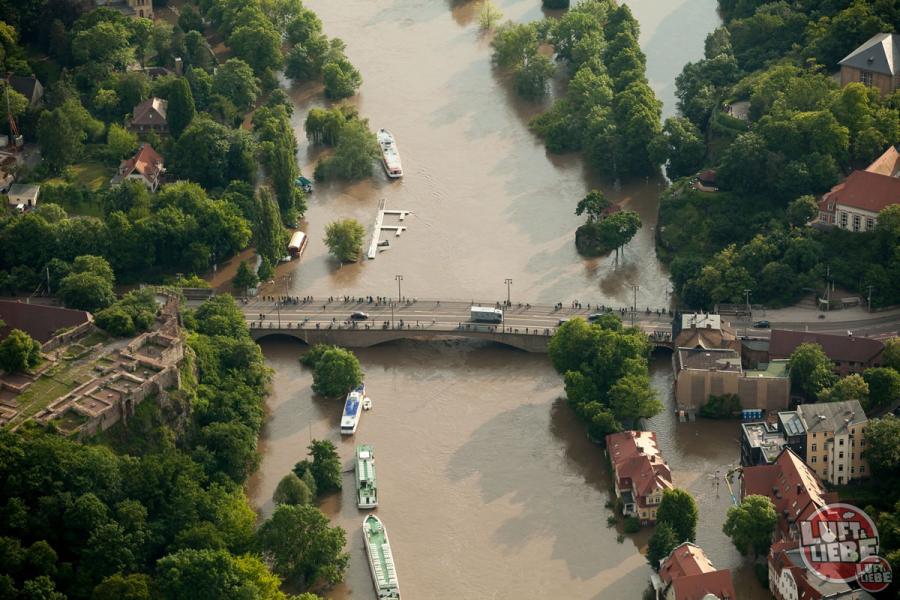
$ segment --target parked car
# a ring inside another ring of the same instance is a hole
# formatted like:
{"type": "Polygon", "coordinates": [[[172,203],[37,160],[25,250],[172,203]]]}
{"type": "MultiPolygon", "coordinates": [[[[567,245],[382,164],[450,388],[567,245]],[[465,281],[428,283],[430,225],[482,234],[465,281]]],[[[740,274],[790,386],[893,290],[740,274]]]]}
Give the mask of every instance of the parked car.
{"type": "Polygon", "coordinates": [[[569,321],[569,318],[560,318],[558,321],[558,326],[562,326],[564,324],[569,321]]]}
{"type": "Polygon", "coordinates": [[[765,320],[760,320],[753,323],[753,327],[755,328],[766,329],[770,327],[770,325],[769,321],[765,320]]]}
{"type": "Polygon", "coordinates": [[[604,313],[592,313],[587,316],[588,323],[589,322],[594,323],[604,316],[604,313]]]}
{"type": "Polygon", "coordinates": [[[368,313],[358,311],[351,313],[350,318],[352,320],[357,320],[355,321],[363,320],[367,320],[369,317],[368,313]]]}

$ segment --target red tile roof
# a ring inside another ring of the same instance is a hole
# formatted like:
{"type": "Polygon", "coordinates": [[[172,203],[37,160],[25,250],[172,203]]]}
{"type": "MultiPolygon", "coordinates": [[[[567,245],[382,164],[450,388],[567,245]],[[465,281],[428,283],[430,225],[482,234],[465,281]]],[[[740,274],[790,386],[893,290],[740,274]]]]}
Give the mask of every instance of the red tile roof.
{"type": "Polygon", "coordinates": [[[868,171],[854,171],[842,182],[833,187],[824,197],[820,206],[830,207],[829,211],[838,204],[877,213],[888,206],[900,203],[900,179],[868,171]]]}
{"type": "Polygon", "coordinates": [[[736,596],[731,571],[726,569],[703,574],[683,577],[675,580],[672,584],[674,591],[675,600],[704,600],[708,594],[712,594],[716,597],[723,600],[734,600],[736,596]]]}
{"type": "Polygon", "coordinates": [[[44,343],[53,337],[58,329],[75,327],[89,320],[90,314],[84,311],[45,305],[24,303],[16,301],[0,301],[0,317],[6,324],[0,331],[0,338],[5,337],[14,328],[23,330],[39,342],[44,343]]]}
{"type": "Polygon", "coordinates": [[[132,125],[155,126],[166,124],[167,106],[167,101],[156,97],[151,97],[135,107],[133,111],[132,125]]]}
{"type": "Polygon", "coordinates": [[[834,361],[867,363],[878,357],[884,349],[884,345],[880,340],[851,336],[797,331],[777,330],[771,332],[769,351],[770,358],[789,358],[794,349],[802,343],[815,343],[820,345],[828,358],[834,361]]]}
{"type": "Polygon", "coordinates": [[[806,518],[822,506],[834,500],[834,494],[826,492],[820,478],[789,448],[785,448],[773,464],[748,467],[743,468],[742,498],[751,495],[760,495],[768,497],[772,500],[779,518],[779,528],[784,538],[791,537],[791,525],[806,518]]]}
{"type": "Polygon", "coordinates": [[[652,493],[654,490],[672,488],[671,471],[663,459],[657,446],[655,433],[646,431],[626,431],[607,435],[607,448],[620,488],[633,489],[637,496],[636,500],[643,506],[643,497],[652,493]]]}
{"type": "Polygon", "coordinates": [[[135,171],[136,171],[150,181],[155,181],[163,170],[163,158],[149,144],[143,143],[133,158],[122,161],[120,168],[120,176],[127,177],[135,171]]]}
{"type": "Polygon", "coordinates": [[[735,595],[732,577],[729,570],[716,570],[712,563],[700,547],[690,542],[685,542],[678,546],[662,561],[659,571],[660,578],[667,584],[671,584],[676,600],[701,600],[708,594],[712,594],[722,599],[734,599],[735,595]]]}

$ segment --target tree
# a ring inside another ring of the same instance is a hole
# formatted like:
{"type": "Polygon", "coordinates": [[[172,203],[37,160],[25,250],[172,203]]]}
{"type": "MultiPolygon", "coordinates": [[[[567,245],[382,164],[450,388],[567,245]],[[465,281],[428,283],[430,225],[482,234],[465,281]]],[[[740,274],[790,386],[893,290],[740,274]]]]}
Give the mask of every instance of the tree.
{"type": "Polygon", "coordinates": [[[236,57],[228,60],[225,64],[218,68],[213,81],[212,92],[228,99],[241,111],[247,111],[252,106],[260,92],[258,82],[250,65],[236,57]]]}
{"type": "Polygon", "coordinates": [[[94,587],[91,600],[151,600],[151,591],[150,577],[145,574],[139,573],[133,573],[128,575],[116,574],[105,578],[101,583],[94,587]]]}
{"type": "Polygon", "coordinates": [[[600,220],[605,210],[612,206],[612,204],[601,191],[595,190],[591,190],[585,197],[578,202],[575,212],[576,216],[587,215],[587,219],[589,223],[600,220]]]}
{"type": "Polygon", "coordinates": [[[525,63],[515,70],[514,87],[517,93],[524,98],[531,100],[538,100],[546,94],[549,80],[554,74],[556,69],[554,64],[547,56],[537,53],[528,58],[525,63]]]}
{"type": "Polygon", "coordinates": [[[341,527],[329,527],[329,522],[319,509],[311,506],[279,505],[270,519],[263,523],[257,533],[257,546],[270,559],[275,572],[289,581],[307,588],[321,583],[333,585],[341,581],[349,561],[349,556],[343,549],[346,543],[346,533],[341,527]]]}
{"type": "Polygon", "coordinates": [[[277,486],[273,496],[273,500],[276,504],[301,505],[306,505],[311,503],[313,498],[312,493],[302,479],[292,472],[284,476],[277,486]]]}
{"type": "Polygon", "coordinates": [[[868,403],[864,405],[867,411],[878,410],[891,406],[891,404],[900,398],[900,374],[895,369],[886,367],[880,367],[878,368],[871,368],[864,371],[863,378],[868,387],[868,403]]]}
{"type": "Polygon", "coordinates": [[[296,43],[289,52],[286,61],[285,75],[296,81],[303,81],[316,79],[321,76],[325,58],[329,45],[327,38],[320,33],[314,33],[306,41],[296,43]]]}
{"type": "Polygon", "coordinates": [[[249,289],[258,286],[259,280],[256,274],[250,267],[247,261],[241,261],[236,274],[232,281],[232,285],[236,291],[240,291],[244,293],[249,289]]]}
{"type": "Polygon", "coordinates": [[[885,341],[885,347],[883,353],[884,366],[888,367],[900,372],[900,337],[892,337],[885,341]]]}
{"type": "Polygon", "coordinates": [[[802,393],[808,398],[815,398],[821,389],[831,386],[836,379],[831,372],[831,362],[818,344],[805,343],[798,346],[790,355],[788,365],[789,374],[793,388],[802,393]]]}
{"type": "Polygon", "coordinates": [[[354,219],[343,219],[329,224],[326,228],[326,235],[325,242],[331,252],[340,262],[354,262],[358,259],[362,249],[363,238],[365,234],[365,230],[361,224],[354,219]]]}
{"type": "Polygon", "coordinates": [[[25,332],[19,329],[13,329],[0,343],[0,367],[9,374],[27,370],[34,367],[40,362],[41,345],[25,332]]]}
{"type": "Polygon", "coordinates": [[[281,36],[270,24],[264,21],[260,21],[249,25],[240,26],[232,32],[228,39],[228,43],[237,58],[246,61],[258,75],[269,69],[276,70],[280,68],[283,58],[281,51],[281,36]]]}
{"type": "Polygon", "coordinates": [[[699,516],[699,511],[695,500],[687,491],[677,488],[665,490],[659,507],[657,511],[657,524],[665,523],[672,527],[677,543],[688,541],[693,542],[696,537],[696,527],[699,516]]]}
{"type": "Polygon", "coordinates": [[[493,62],[501,68],[506,69],[517,68],[525,63],[529,57],[536,55],[539,41],[536,24],[514,24],[510,22],[503,25],[497,29],[491,42],[493,50],[493,62]]]}
{"type": "Polygon", "coordinates": [[[167,120],[172,136],[177,139],[194,118],[195,112],[195,106],[193,96],[190,87],[186,78],[180,77],[176,81],[171,88],[168,97],[167,120]]]}
{"type": "Polygon", "coordinates": [[[654,531],[649,540],[648,545],[647,559],[649,563],[654,570],[658,570],[662,560],[666,558],[679,543],[674,529],[668,523],[657,521],[654,531]]]}
{"type": "Polygon", "coordinates": [[[370,176],[372,171],[373,161],[379,154],[379,149],[376,137],[369,129],[366,122],[355,119],[350,119],[340,127],[334,154],[326,159],[320,160],[315,170],[314,176],[320,181],[331,177],[346,180],[355,180],[370,176]]]}
{"type": "Polygon", "coordinates": [[[731,538],[734,545],[743,556],[751,551],[754,557],[767,553],[771,544],[773,532],[778,520],[778,515],[772,502],[768,497],[759,495],[749,495],[744,498],[739,505],[730,507],[728,511],[726,521],[723,527],[723,532],[731,538]]]}
{"type": "Polygon", "coordinates": [[[313,369],[313,390],[316,394],[327,397],[335,397],[342,396],[362,381],[362,372],[358,360],[351,351],[336,347],[331,347],[320,356],[313,369]]]}
{"type": "Polygon", "coordinates": [[[335,491],[339,491],[342,487],[342,472],[340,460],[336,448],[333,443],[327,440],[313,440],[308,448],[312,461],[309,469],[315,482],[315,487],[318,494],[324,494],[335,491]]]}
{"type": "Polygon", "coordinates": [[[346,98],[354,95],[362,83],[362,76],[347,58],[341,54],[335,58],[326,61],[322,68],[322,73],[326,98],[334,100],[346,98]]]}
{"type": "Polygon", "coordinates": [[[852,400],[856,400],[860,401],[862,405],[866,405],[868,400],[869,392],[868,383],[858,374],[853,374],[839,379],[829,388],[821,389],[818,394],[819,400],[823,402],[838,402],[852,400]]]}
{"type": "Polygon", "coordinates": [[[203,28],[203,19],[196,7],[190,4],[187,4],[181,7],[178,23],[179,27],[185,32],[189,32],[193,30],[202,32],[203,28]]]}
{"type": "Polygon", "coordinates": [[[225,186],[233,180],[250,181],[257,170],[254,155],[255,147],[252,139],[247,131],[229,129],[202,115],[193,119],[176,143],[173,155],[174,169],[181,177],[195,182],[208,189],[225,186]]]}
{"type": "Polygon", "coordinates": [[[660,134],[651,144],[650,149],[654,161],[660,164],[666,163],[666,172],[668,177],[673,180],[696,173],[702,167],[706,154],[706,145],[703,137],[697,126],[687,118],[681,117],[671,117],[666,119],[660,134]]]}
{"type": "Polygon", "coordinates": [[[649,418],[663,411],[663,407],[658,399],[655,391],[651,388],[648,377],[643,374],[630,374],[621,378],[609,389],[608,396],[611,409],[617,419],[628,424],[642,418],[649,418]]]}
{"type": "Polygon", "coordinates": [[[871,420],[866,428],[865,435],[866,447],[865,456],[871,468],[873,475],[886,478],[895,477],[900,473],[900,418],[888,413],[885,417],[871,420]]]}
{"type": "Polygon", "coordinates": [[[283,223],[276,203],[272,196],[271,191],[265,187],[261,187],[257,193],[255,202],[259,218],[251,223],[254,244],[258,254],[268,261],[269,265],[276,264],[287,251],[288,235],[283,223]]]}
{"type": "Polygon", "coordinates": [[[286,600],[286,596],[280,590],[280,580],[268,570],[262,560],[250,555],[237,557],[224,550],[208,550],[185,549],[161,558],[157,563],[155,583],[160,597],[164,600],[177,600],[190,597],[200,600],[212,600],[218,598],[257,598],[261,600],[286,600]]]}
{"type": "Polygon", "coordinates": [[[810,195],[805,195],[796,199],[789,204],[787,210],[788,222],[795,227],[801,227],[805,225],[815,217],[818,213],[818,205],[814,196],[810,195]]]}
{"type": "Polygon", "coordinates": [[[120,125],[112,123],[107,132],[107,149],[108,155],[111,161],[116,165],[122,159],[134,153],[138,146],[138,139],[136,134],[130,132],[120,125]]]}
{"type": "Polygon", "coordinates": [[[62,280],[59,293],[67,307],[93,312],[111,305],[116,300],[111,281],[95,273],[89,272],[76,272],[67,276],[62,280]]]}
{"type": "Polygon", "coordinates": [[[502,13],[498,7],[490,0],[485,0],[483,1],[479,10],[478,19],[480,28],[484,31],[491,31],[502,18],[502,13]]]}
{"type": "Polygon", "coordinates": [[[619,253],[619,249],[628,243],[642,226],[641,220],[638,214],[632,211],[620,211],[609,216],[599,223],[597,230],[598,242],[607,251],[615,249],[617,258],[619,253]]]}
{"type": "Polygon", "coordinates": [[[52,170],[58,170],[74,161],[81,151],[86,134],[66,117],[65,111],[60,108],[42,112],[38,123],[37,138],[42,151],[42,156],[52,170]]]}

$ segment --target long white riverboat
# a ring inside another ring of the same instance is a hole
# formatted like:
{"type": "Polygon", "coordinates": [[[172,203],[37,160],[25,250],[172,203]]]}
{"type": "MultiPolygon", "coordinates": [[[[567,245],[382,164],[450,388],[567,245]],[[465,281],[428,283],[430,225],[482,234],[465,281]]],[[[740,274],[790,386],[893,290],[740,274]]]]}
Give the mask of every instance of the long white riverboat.
{"type": "Polygon", "coordinates": [[[377,597],[381,600],[401,600],[399,583],[387,534],[382,521],[376,516],[370,514],[363,519],[363,534],[370,565],[370,569],[377,597]]]}
{"type": "Polygon", "coordinates": [[[363,382],[355,388],[346,396],[343,414],[342,415],[340,429],[342,435],[353,435],[357,430],[362,411],[362,404],[365,397],[365,384],[363,382]]]}

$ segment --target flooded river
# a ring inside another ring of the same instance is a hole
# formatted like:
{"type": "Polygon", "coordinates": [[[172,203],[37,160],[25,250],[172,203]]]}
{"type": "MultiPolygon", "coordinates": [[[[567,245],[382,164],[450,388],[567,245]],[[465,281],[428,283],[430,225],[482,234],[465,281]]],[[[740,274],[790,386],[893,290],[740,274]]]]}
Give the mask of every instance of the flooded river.
{"type": "MultiPolygon", "coordinates": [[[[425,298],[503,299],[511,277],[513,302],[583,301],[630,305],[633,283],[639,284],[638,306],[665,306],[668,277],[652,250],[659,182],[649,181],[617,187],[594,181],[576,156],[551,156],[527,128],[528,119],[542,108],[518,101],[491,67],[489,41],[478,32],[472,3],[449,0],[305,0],[323,19],[327,34],[347,41],[347,53],[366,81],[354,102],[373,127],[391,128],[403,156],[405,178],[391,183],[380,172],[373,180],[351,185],[319,185],[311,198],[305,226],[312,239],[301,262],[279,271],[279,289],[298,295],[395,295],[397,274],[403,275],[403,295],[425,298]],[[591,187],[602,187],[609,196],[641,214],[644,226],[616,266],[610,257],[584,261],[574,250],[575,204],[591,187]],[[371,229],[380,198],[391,208],[414,211],[403,224],[409,228],[377,259],[341,268],[328,257],[322,238],[325,225],[336,218],[355,217],[371,229]]],[[[563,385],[546,358],[497,347],[449,343],[394,343],[358,352],[375,407],[364,415],[355,440],[343,440],[337,431],[342,404],[312,397],[310,374],[296,362],[304,347],[293,339],[264,339],[262,349],[276,374],[261,444],[263,462],[248,491],[263,515],[273,511],[271,496],[278,481],[303,456],[310,437],[334,440],[349,470],[355,442],[376,446],[381,516],[389,529],[404,597],[416,599],[598,599],[639,598],[651,572],[640,552],[650,532],[624,536],[607,525],[610,480],[600,449],[585,438],[584,430],[560,399],[563,385]]],[[[727,489],[714,483],[739,457],[736,423],[678,423],[669,409],[651,421],[678,485],[696,495],[702,511],[697,540],[718,567],[740,567],[744,563],[720,530],[729,502],[727,489]]],[[[674,113],[673,80],[684,63],[702,56],[703,37],[718,24],[714,0],[643,0],[628,3],[642,26],[641,42],[648,56],[648,76],[669,115],[674,113]]],[[[321,508],[348,531],[351,560],[346,582],[331,592],[329,598],[374,598],[360,534],[361,514],[354,504],[352,471],[344,479],[345,493],[326,499],[321,508]]],[[[305,140],[302,125],[309,107],[324,105],[320,86],[293,87],[298,138],[305,140]]],[[[523,21],[541,18],[540,0],[496,0],[506,18],[523,21]]],[[[664,354],[653,359],[652,380],[667,408],[672,408],[670,358],[664,354]]],[[[750,570],[742,566],[734,576],[742,598],[764,597],[750,570]]],[[[318,154],[301,143],[301,166],[310,174],[318,154]]]]}

